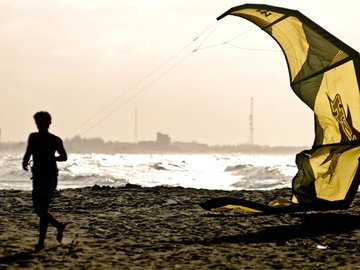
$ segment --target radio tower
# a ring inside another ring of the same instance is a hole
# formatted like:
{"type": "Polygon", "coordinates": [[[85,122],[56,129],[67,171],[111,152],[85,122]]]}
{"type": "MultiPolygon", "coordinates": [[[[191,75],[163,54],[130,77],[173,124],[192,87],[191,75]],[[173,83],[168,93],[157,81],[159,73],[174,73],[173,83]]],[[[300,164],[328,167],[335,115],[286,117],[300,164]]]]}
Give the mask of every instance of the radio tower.
{"type": "Polygon", "coordinates": [[[253,115],[253,98],[251,98],[250,101],[250,107],[249,124],[249,134],[250,138],[249,143],[250,145],[254,145],[254,125],[253,120],[254,122],[253,115]]]}

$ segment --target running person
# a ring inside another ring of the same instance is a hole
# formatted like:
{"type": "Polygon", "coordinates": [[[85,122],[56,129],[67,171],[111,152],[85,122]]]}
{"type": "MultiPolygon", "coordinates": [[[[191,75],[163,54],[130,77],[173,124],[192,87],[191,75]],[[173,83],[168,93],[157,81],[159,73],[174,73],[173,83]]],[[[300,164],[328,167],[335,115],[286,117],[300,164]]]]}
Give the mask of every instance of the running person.
{"type": "Polygon", "coordinates": [[[57,241],[61,243],[65,226],[65,225],[54,218],[48,211],[52,197],[57,185],[58,168],[56,162],[59,161],[67,161],[67,154],[60,138],[48,132],[48,130],[51,123],[51,117],[48,112],[40,111],[35,114],[34,119],[39,132],[29,134],[28,144],[23,159],[22,166],[24,170],[28,170],[30,158],[32,155],[32,168],[31,166],[33,184],[32,197],[33,205],[35,213],[39,216],[40,220],[39,231],[39,238],[38,242],[35,246],[35,252],[37,252],[44,248],[44,244],[49,222],[57,229],[57,241]]]}

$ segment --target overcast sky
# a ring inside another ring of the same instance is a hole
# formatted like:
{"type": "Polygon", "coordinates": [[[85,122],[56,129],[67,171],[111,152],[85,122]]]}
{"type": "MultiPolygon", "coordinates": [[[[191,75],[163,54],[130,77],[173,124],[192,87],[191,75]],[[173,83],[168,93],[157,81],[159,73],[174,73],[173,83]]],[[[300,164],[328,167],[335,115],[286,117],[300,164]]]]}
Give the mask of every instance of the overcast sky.
{"type": "MultiPolygon", "coordinates": [[[[261,1],[199,0],[185,1],[181,0],[17,0],[0,0],[0,83],[1,87],[0,126],[2,133],[2,141],[26,141],[29,133],[36,130],[32,117],[37,110],[48,110],[53,117],[52,132],[65,139],[78,135],[85,137],[101,137],[106,141],[135,142],[135,109],[137,109],[137,140],[154,140],[157,132],[169,134],[173,141],[194,141],[211,144],[240,144],[249,142],[250,135],[249,128],[250,98],[254,98],[254,140],[256,144],[277,145],[311,145],[314,137],[312,112],[295,96],[290,87],[285,59],[276,43],[263,31],[241,18],[227,17],[217,23],[216,18],[231,7],[247,3],[260,3],[261,1]],[[233,46],[222,44],[230,39],[233,46]]],[[[297,9],[355,49],[360,51],[360,0],[273,0],[262,3],[297,9]]]]}

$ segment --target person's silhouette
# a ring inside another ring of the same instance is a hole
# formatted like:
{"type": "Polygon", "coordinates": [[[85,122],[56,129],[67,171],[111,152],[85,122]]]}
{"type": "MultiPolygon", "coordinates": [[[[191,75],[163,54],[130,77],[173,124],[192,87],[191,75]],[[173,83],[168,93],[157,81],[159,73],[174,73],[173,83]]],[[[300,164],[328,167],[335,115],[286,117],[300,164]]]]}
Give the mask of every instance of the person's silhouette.
{"type": "Polygon", "coordinates": [[[51,123],[51,117],[48,112],[40,111],[35,114],[34,117],[38,132],[29,134],[28,144],[23,159],[22,166],[24,170],[28,170],[30,158],[32,155],[32,164],[31,168],[33,185],[32,196],[34,211],[40,217],[39,238],[38,242],[35,246],[35,253],[42,249],[43,249],[48,226],[49,223],[57,228],[57,241],[61,243],[63,236],[63,232],[65,228],[65,224],[58,222],[48,211],[48,210],[52,197],[57,185],[58,168],[56,162],[59,161],[67,161],[67,154],[60,138],[48,132],[48,130],[51,123]]]}

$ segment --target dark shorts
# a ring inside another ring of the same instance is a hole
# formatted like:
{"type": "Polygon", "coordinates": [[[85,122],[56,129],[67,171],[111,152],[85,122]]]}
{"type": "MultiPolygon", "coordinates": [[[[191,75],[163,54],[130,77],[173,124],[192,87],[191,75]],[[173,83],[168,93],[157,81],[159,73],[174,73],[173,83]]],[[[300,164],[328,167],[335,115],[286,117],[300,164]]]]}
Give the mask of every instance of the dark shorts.
{"type": "Polygon", "coordinates": [[[32,194],[33,206],[36,213],[48,212],[47,211],[48,209],[52,199],[53,194],[56,189],[57,185],[57,176],[37,176],[33,175],[33,189],[32,194]]]}

